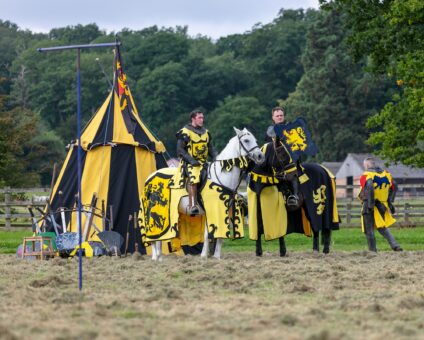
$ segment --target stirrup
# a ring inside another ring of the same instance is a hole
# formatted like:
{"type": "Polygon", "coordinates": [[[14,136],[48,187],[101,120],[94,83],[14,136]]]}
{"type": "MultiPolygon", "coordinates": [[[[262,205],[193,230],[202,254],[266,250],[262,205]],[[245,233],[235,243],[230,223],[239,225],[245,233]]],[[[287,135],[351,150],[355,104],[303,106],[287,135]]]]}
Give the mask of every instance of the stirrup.
{"type": "Polygon", "coordinates": [[[287,199],[287,206],[297,206],[299,202],[299,200],[298,196],[294,195],[289,195],[287,199]]]}
{"type": "Polygon", "coordinates": [[[189,212],[190,215],[192,216],[196,215],[200,215],[200,207],[198,205],[194,205],[188,208],[189,212]]]}

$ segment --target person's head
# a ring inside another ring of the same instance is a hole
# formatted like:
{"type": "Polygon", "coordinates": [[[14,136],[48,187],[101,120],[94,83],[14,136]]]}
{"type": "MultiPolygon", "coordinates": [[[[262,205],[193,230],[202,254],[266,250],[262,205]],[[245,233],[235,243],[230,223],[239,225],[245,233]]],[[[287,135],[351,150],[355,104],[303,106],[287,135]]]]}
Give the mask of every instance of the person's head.
{"type": "Polygon", "coordinates": [[[363,164],[365,170],[367,170],[371,168],[375,168],[376,167],[376,163],[374,158],[372,157],[368,157],[364,159],[363,164]]]}
{"type": "Polygon", "coordinates": [[[204,115],[202,111],[197,109],[195,110],[194,110],[190,113],[191,125],[194,127],[202,127],[204,122],[204,115]]]}
{"type": "Polygon", "coordinates": [[[283,123],[285,119],[285,113],[283,108],[281,107],[274,107],[272,110],[272,119],[274,124],[276,124],[283,123]]]}

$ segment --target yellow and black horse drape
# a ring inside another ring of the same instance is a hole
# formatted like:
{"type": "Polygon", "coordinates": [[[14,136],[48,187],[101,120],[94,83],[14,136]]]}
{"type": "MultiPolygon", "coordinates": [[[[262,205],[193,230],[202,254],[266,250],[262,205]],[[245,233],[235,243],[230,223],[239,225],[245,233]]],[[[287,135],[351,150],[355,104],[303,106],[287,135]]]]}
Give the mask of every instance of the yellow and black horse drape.
{"type": "Polygon", "coordinates": [[[234,239],[244,237],[244,213],[240,197],[229,189],[207,180],[201,191],[201,196],[206,215],[191,217],[179,213],[178,208],[180,200],[188,194],[184,186],[179,186],[175,180],[179,172],[177,168],[165,168],[155,172],[146,181],[140,208],[140,225],[144,242],[163,241],[179,238],[182,246],[193,246],[203,241],[205,224],[208,228],[209,238],[230,238],[234,239]]]}
{"type": "Polygon", "coordinates": [[[273,176],[275,171],[281,172],[280,166],[275,155],[274,149],[271,143],[267,143],[261,149],[265,156],[265,162],[260,165],[256,165],[250,173],[250,178],[249,185],[247,189],[248,198],[249,224],[249,238],[256,241],[263,233],[265,240],[273,240],[291,233],[301,233],[310,236],[311,232],[310,225],[303,209],[292,212],[288,212],[285,206],[284,188],[283,183],[273,176]]]}
{"type": "MultiPolygon", "coordinates": [[[[110,219],[110,212],[112,207],[113,223],[113,229],[126,238],[129,215],[139,211],[139,203],[145,180],[154,170],[167,166],[163,154],[165,149],[162,143],[154,137],[140,119],[123,71],[119,51],[117,49],[115,60],[115,81],[114,85],[105,101],[88,123],[81,134],[82,158],[82,202],[85,206],[90,204],[93,194],[96,193],[98,198],[96,208],[100,210],[103,204],[107,213],[106,218],[110,219]]],[[[71,210],[75,205],[75,196],[78,192],[77,183],[77,144],[74,142],[69,145],[69,150],[53,189],[50,203],[53,210],[63,207],[71,210]]],[[[133,253],[136,242],[141,248],[140,233],[131,225],[128,251],[133,253]]],[[[77,231],[75,214],[67,212],[66,217],[67,230],[77,231]]],[[[99,230],[111,228],[109,224],[103,225],[101,217],[95,217],[93,222],[99,230]]],[[[97,240],[96,236],[97,232],[88,235],[88,240],[97,240]]],[[[82,226],[85,226],[86,216],[82,214],[82,226]]],[[[61,224],[60,218],[56,223],[61,224]]]]}
{"type": "Polygon", "coordinates": [[[177,168],[163,168],[153,173],[146,181],[141,200],[139,219],[142,237],[144,242],[160,241],[166,241],[179,238],[181,246],[193,246],[203,241],[203,232],[205,224],[205,220],[204,216],[189,217],[184,215],[180,215],[178,211],[178,206],[182,197],[187,196],[187,192],[184,187],[175,187],[173,183],[178,170],[177,168]]]}
{"type": "Polygon", "coordinates": [[[244,237],[244,212],[241,204],[241,200],[236,193],[222,186],[207,180],[207,181],[201,192],[202,199],[206,213],[206,220],[208,228],[209,238],[225,238],[238,239],[244,237]]]}
{"type": "Polygon", "coordinates": [[[329,170],[319,164],[309,163],[304,163],[302,166],[304,173],[308,176],[309,180],[300,184],[300,189],[304,197],[304,203],[306,215],[314,231],[320,231],[324,229],[338,230],[340,221],[337,208],[336,197],[335,177],[329,170]]]}

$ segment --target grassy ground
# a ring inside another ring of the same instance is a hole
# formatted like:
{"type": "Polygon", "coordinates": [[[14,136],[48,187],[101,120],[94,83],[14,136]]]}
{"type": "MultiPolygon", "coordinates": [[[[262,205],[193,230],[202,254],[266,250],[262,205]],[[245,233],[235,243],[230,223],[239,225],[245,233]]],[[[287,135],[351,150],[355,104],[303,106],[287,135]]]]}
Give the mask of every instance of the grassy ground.
{"type": "Polygon", "coordinates": [[[407,340],[424,339],[424,251],[387,252],[383,251],[376,254],[365,251],[333,251],[327,255],[314,253],[309,250],[290,252],[288,257],[282,258],[275,252],[266,252],[260,259],[251,252],[224,252],[221,262],[211,258],[204,260],[197,256],[166,256],[162,262],[153,262],[145,256],[83,258],[83,292],[78,292],[78,260],[57,258],[47,261],[25,261],[10,255],[0,254],[0,302],[0,339],[155,339],[261,339],[319,340],[354,339],[388,339],[407,340]]]}
{"type": "MultiPolygon", "coordinates": [[[[366,240],[359,228],[343,228],[333,233],[331,249],[335,251],[358,251],[366,249],[366,240]]],[[[397,240],[405,250],[424,250],[424,227],[408,228],[391,227],[391,231],[397,240]]],[[[12,231],[10,232],[0,231],[0,254],[15,253],[16,249],[22,242],[23,237],[32,235],[31,231],[12,231]]],[[[286,237],[286,243],[288,251],[308,251],[312,249],[312,239],[301,235],[293,234],[286,237]]],[[[254,251],[255,247],[255,243],[246,236],[244,239],[224,242],[223,250],[226,252],[237,252],[254,251]]],[[[267,242],[263,241],[263,247],[264,251],[278,251],[278,241],[271,241],[267,242]]],[[[386,241],[381,237],[379,233],[376,233],[377,243],[378,249],[382,251],[390,250],[386,241]]]]}

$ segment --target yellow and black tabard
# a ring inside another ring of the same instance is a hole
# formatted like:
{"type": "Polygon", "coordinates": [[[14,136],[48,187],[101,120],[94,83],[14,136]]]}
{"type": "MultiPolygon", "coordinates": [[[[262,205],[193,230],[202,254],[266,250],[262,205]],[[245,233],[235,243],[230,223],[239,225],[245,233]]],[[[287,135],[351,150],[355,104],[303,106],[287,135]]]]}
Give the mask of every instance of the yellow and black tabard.
{"type": "MultiPolygon", "coordinates": [[[[360,178],[361,191],[358,196],[366,199],[363,192],[366,184],[368,180],[372,180],[373,184],[374,194],[374,200],[380,202],[384,206],[385,210],[383,214],[381,213],[376,205],[374,205],[374,220],[376,228],[383,228],[388,227],[396,222],[390,212],[388,201],[389,193],[390,189],[394,189],[393,186],[393,182],[391,174],[385,170],[380,171],[365,171],[360,178]]],[[[364,222],[362,218],[362,229],[364,232],[364,222]]]]}
{"type": "Polygon", "coordinates": [[[186,126],[177,132],[177,139],[184,141],[185,145],[185,151],[187,151],[188,155],[199,162],[201,164],[198,166],[194,166],[190,164],[182,158],[180,162],[179,169],[182,174],[185,168],[185,172],[188,176],[190,183],[194,184],[200,182],[200,174],[202,169],[208,158],[209,154],[209,145],[211,138],[210,134],[208,130],[203,128],[198,129],[194,128],[190,125],[186,125],[186,126]]]}

